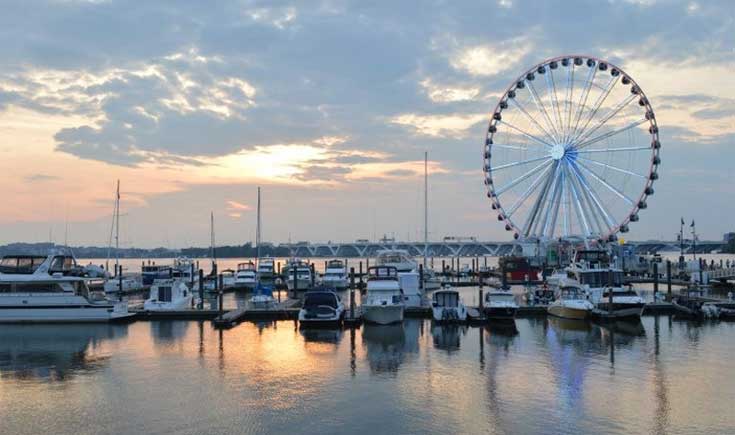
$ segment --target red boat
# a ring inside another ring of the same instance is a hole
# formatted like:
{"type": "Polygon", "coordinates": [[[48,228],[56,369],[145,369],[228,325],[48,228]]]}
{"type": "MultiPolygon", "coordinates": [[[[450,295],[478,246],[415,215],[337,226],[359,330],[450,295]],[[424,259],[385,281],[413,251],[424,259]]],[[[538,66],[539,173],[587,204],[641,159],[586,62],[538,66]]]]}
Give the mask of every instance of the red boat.
{"type": "Polygon", "coordinates": [[[504,276],[504,282],[510,285],[518,284],[531,283],[537,284],[542,282],[542,266],[533,266],[527,257],[519,256],[505,256],[499,258],[499,267],[504,276]]]}

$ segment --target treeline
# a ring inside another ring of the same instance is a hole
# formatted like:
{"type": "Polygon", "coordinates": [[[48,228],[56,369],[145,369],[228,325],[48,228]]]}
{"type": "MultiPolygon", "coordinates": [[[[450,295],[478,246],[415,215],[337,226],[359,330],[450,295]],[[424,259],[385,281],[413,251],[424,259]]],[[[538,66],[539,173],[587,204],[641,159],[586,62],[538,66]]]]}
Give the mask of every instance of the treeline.
{"type": "MultiPolygon", "coordinates": [[[[110,249],[106,247],[67,247],[50,243],[12,243],[7,245],[0,245],[0,256],[11,255],[47,255],[52,252],[61,252],[73,255],[77,258],[106,258],[109,254],[111,258],[117,257],[124,258],[173,258],[179,256],[186,256],[192,258],[208,258],[211,254],[210,248],[204,248],[192,247],[179,250],[175,250],[161,247],[149,249],[135,248],[122,248],[116,251],[114,248],[110,249]]],[[[244,245],[226,246],[216,246],[216,258],[256,257],[256,248],[249,243],[244,245]]],[[[260,255],[285,257],[291,255],[288,247],[276,246],[269,244],[260,247],[260,255]]]]}
{"type": "Polygon", "coordinates": [[[735,239],[731,239],[725,246],[723,250],[724,253],[735,254],[735,239]]]}
{"type": "MultiPolygon", "coordinates": [[[[217,258],[257,257],[257,249],[249,243],[244,245],[226,246],[217,246],[215,249],[215,254],[217,258]]],[[[285,257],[290,255],[290,251],[288,247],[275,246],[268,244],[260,247],[260,256],[285,257]]],[[[203,258],[211,256],[211,248],[199,248],[191,247],[180,250],[180,255],[192,258],[203,258]]]]}

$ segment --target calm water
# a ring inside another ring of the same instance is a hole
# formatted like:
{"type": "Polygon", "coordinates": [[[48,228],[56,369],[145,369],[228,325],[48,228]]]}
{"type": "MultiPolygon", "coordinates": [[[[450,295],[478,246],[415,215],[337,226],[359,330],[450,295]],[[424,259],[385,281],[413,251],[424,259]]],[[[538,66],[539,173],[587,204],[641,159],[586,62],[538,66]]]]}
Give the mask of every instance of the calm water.
{"type": "Polygon", "coordinates": [[[568,323],[545,319],[517,320],[515,328],[435,327],[430,321],[412,320],[401,326],[366,326],[353,332],[336,330],[298,331],[293,322],[245,324],[224,332],[215,331],[208,322],[139,322],[128,325],[0,326],[0,432],[9,434],[226,433],[387,433],[735,433],[735,376],[733,372],[735,323],[696,324],[671,320],[667,317],[645,317],[641,325],[620,325],[613,331],[585,323],[568,323]]]}

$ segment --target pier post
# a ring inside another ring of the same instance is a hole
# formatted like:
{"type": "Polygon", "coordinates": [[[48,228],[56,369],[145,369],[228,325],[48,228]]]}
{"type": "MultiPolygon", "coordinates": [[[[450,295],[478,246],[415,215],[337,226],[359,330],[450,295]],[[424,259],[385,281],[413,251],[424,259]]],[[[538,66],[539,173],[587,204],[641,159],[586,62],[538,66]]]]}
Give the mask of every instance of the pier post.
{"type": "Polygon", "coordinates": [[[295,298],[297,293],[298,287],[297,272],[297,268],[292,266],[293,291],[294,296],[295,298]]]}
{"type": "Polygon", "coordinates": [[[613,286],[614,282],[613,277],[613,271],[611,267],[608,271],[608,311],[611,315],[613,311],[613,286]]]}
{"type": "Polygon", "coordinates": [[[479,299],[478,306],[480,313],[478,314],[483,315],[484,305],[483,292],[484,294],[483,284],[482,280],[480,280],[478,292],[479,299]]]}
{"type": "Polygon", "coordinates": [[[370,261],[369,257],[366,257],[366,271],[370,266],[370,261]]]}
{"type": "Polygon", "coordinates": [[[196,260],[196,269],[198,270],[200,269],[199,264],[199,260],[196,260]]]}
{"type": "Polygon", "coordinates": [[[700,256],[699,261],[699,284],[702,285],[704,284],[703,277],[703,268],[704,264],[706,264],[702,258],[700,256]]]}
{"type": "Polygon", "coordinates": [[[657,295],[657,294],[659,290],[659,282],[658,263],[654,261],[653,266],[653,272],[654,276],[653,287],[653,299],[655,303],[657,295]]]}
{"type": "Polygon", "coordinates": [[[324,264],[324,273],[326,273],[327,267],[327,262],[325,259],[324,264]]]}
{"type": "Polygon", "coordinates": [[[194,263],[191,263],[190,272],[190,280],[192,291],[194,287],[195,278],[194,280],[195,273],[195,270],[194,263]]]}
{"type": "Polygon", "coordinates": [[[315,268],[314,263],[311,263],[310,267],[311,273],[311,287],[314,288],[315,284],[315,268]]]}
{"type": "Polygon", "coordinates": [[[354,293],[355,284],[354,267],[350,267],[350,314],[351,320],[355,318],[354,308],[355,302],[355,291],[354,293]]]}
{"type": "Polygon", "coordinates": [[[123,292],[123,280],[122,269],[122,265],[119,266],[120,272],[118,275],[118,291],[119,289],[118,296],[118,300],[122,302],[123,292]]]}
{"type": "Polygon", "coordinates": [[[672,265],[670,260],[667,260],[667,266],[666,264],[667,272],[667,291],[668,295],[667,299],[670,303],[672,299],[672,277],[671,273],[672,265]]]}
{"type": "Polygon", "coordinates": [[[359,275],[361,279],[363,275],[363,265],[362,261],[359,261],[359,275]]]}
{"type": "Polygon", "coordinates": [[[419,264],[419,289],[423,290],[424,288],[424,273],[423,264],[419,264]]]}
{"type": "Polygon", "coordinates": [[[483,256],[484,262],[484,266],[487,267],[487,256],[483,256]]]}
{"type": "Polygon", "coordinates": [[[279,262],[281,261],[277,262],[277,274],[280,275],[281,275],[281,262],[279,262]]]}
{"type": "Polygon", "coordinates": [[[446,260],[442,259],[442,270],[441,272],[443,277],[446,273],[446,266],[445,261],[446,260]]]}
{"type": "Polygon", "coordinates": [[[223,279],[223,275],[220,273],[218,276],[218,290],[221,294],[224,290],[223,279]]]}
{"type": "Polygon", "coordinates": [[[219,314],[220,318],[222,316],[224,312],[223,305],[223,292],[221,289],[218,294],[218,304],[219,314]]]}
{"type": "Polygon", "coordinates": [[[198,309],[203,309],[204,303],[204,276],[203,269],[199,269],[198,272],[198,277],[199,297],[200,301],[198,305],[198,309]]]}

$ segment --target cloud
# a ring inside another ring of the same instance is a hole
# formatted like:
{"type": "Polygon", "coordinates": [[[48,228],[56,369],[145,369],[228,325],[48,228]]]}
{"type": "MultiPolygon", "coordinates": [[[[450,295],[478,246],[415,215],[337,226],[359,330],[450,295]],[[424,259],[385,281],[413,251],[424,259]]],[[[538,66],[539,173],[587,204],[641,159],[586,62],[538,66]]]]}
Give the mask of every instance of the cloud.
{"type": "Polygon", "coordinates": [[[487,119],[487,114],[473,114],[469,115],[457,114],[443,116],[439,115],[404,114],[395,117],[390,120],[392,123],[408,127],[417,135],[421,135],[441,137],[465,137],[468,133],[468,129],[487,119]]]}
{"type": "Polygon", "coordinates": [[[252,207],[246,204],[233,200],[228,200],[226,201],[228,210],[242,210],[247,211],[252,210],[252,207]]]}

